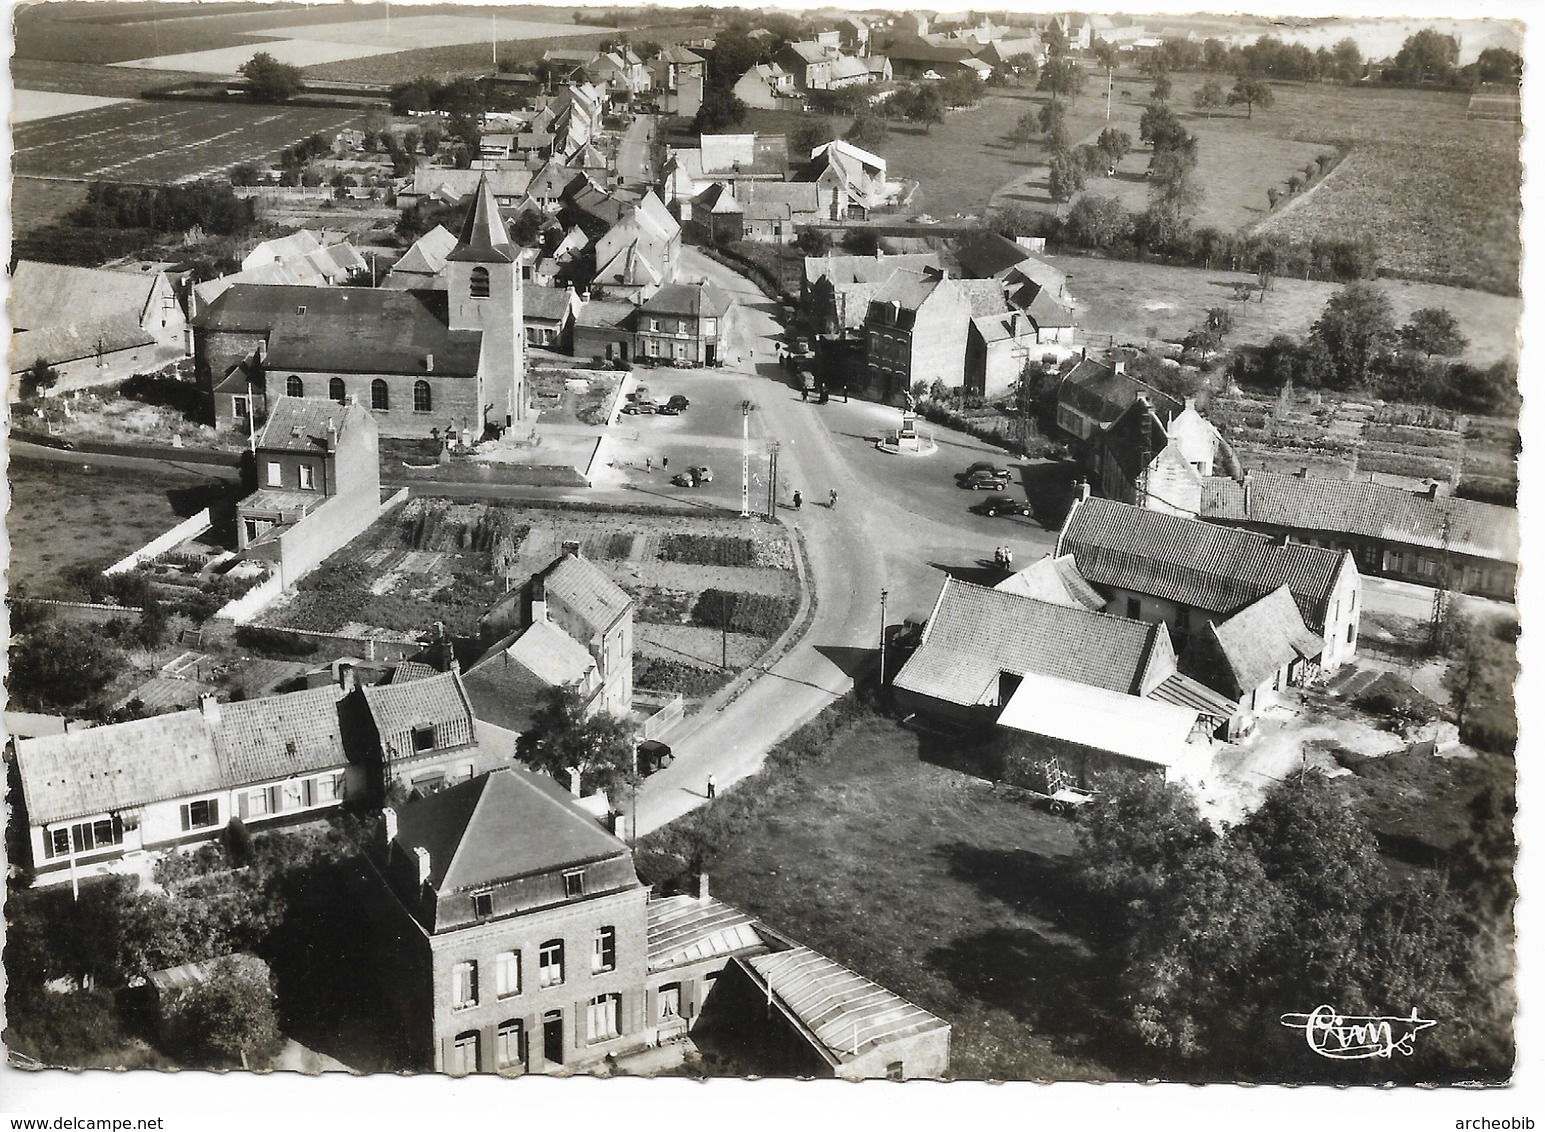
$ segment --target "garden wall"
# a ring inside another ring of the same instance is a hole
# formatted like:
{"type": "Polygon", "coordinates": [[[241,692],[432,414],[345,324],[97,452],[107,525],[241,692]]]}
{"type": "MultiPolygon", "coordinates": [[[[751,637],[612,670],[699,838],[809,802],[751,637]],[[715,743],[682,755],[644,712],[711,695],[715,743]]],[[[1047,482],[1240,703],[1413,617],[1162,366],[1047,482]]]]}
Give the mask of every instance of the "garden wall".
{"type": "Polygon", "coordinates": [[[212,525],[209,508],[205,508],[152,540],[136,551],[103,570],[104,577],[127,572],[169,550],[190,538],[194,538],[210,529],[212,525]]]}

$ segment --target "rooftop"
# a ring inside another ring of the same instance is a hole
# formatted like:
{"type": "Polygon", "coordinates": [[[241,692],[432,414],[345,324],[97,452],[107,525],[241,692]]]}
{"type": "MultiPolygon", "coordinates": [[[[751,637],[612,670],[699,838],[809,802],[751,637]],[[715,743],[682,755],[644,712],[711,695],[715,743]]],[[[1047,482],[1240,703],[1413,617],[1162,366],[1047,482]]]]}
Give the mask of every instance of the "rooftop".
{"type": "Polygon", "coordinates": [[[586,558],[570,554],[563,557],[547,569],[544,577],[545,591],[549,600],[556,598],[572,609],[594,633],[605,632],[632,606],[632,598],[586,558]]]}
{"type": "Polygon", "coordinates": [[[752,917],[711,897],[702,899],[688,894],[650,900],[647,909],[648,962],[651,971],[658,971],[715,956],[726,955],[766,946],[752,917]]]}
{"type": "Polygon", "coordinates": [[[998,716],[999,726],[1106,751],[1137,761],[1164,766],[1173,765],[1183,759],[1190,734],[1199,712],[1154,698],[1141,698],[1050,676],[1031,673],[1025,675],[998,716]]]}
{"type": "Polygon", "coordinates": [[[312,452],[325,451],[342,436],[374,427],[369,412],[358,404],[341,404],[328,400],[281,395],[274,402],[257,444],[260,450],[312,452]]]}

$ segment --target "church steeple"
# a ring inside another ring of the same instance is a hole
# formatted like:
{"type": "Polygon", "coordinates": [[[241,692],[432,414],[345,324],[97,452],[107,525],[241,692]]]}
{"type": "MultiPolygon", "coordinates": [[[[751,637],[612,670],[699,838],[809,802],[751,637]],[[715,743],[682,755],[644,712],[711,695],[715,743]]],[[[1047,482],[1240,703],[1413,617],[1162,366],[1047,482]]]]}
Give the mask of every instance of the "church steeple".
{"type": "Polygon", "coordinates": [[[456,247],[447,257],[447,261],[491,263],[515,263],[518,257],[518,250],[510,239],[498,209],[498,205],[485,173],[479,180],[474,205],[468,215],[456,247]]]}

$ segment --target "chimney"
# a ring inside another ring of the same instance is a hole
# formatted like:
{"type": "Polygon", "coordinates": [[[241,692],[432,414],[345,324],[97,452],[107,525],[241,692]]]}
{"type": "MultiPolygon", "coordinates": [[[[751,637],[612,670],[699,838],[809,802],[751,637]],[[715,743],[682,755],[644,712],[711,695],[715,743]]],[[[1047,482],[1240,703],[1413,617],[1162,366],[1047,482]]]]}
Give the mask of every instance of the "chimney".
{"type": "Polygon", "coordinates": [[[417,862],[417,881],[420,886],[429,885],[431,878],[431,859],[429,851],[421,846],[416,846],[413,851],[417,862]]]}
{"type": "Polygon", "coordinates": [[[1434,500],[1438,498],[1439,486],[1438,481],[1434,480],[1426,485],[1425,496],[1427,499],[1434,500]]]}
{"type": "Polygon", "coordinates": [[[91,724],[87,721],[72,718],[65,721],[65,730],[66,734],[75,734],[89,729],[91,724]]]}
{"type": "Polygon", "coordinates": [[[1081,348],[1080,355],[1080,360],[1082,361],[1087,360],[1088,355],[1087,346],[1081,348]]]}
{"type": "Polygon", "coordinates": [[[710,885],[709,874],[705,871],[698,873],[696,880],[696,898],[701,902],[707,902],[710,898],[710,885]]]}
{"type": "Polygon", "coordinates": [[[213,693],[201,693],[198,700],[199,709],[204,719],[212,726],[218,726],[221,719],[220,704],[213,693]]]}
{"type": "Polygon", "coordinates": [[[434,356],[432,352],[426,354],[425,361],[425,372],[434,372],[434,356]]]}
{"type": "Polygon", "coordinates": [[[582,797],[581,790],[581,773],[579,769],[575,767],[568,767],[567,771],[569,778],[569,788],[573,797],[578,798],[582,797]]]}
{"type": "Polygon", "coordinates": [[[335,449],[337,440],[337,427],[336,423],[333,419],[329,418],[324,439],[324,447],[326,451],[330,452],[335,449]]]}
{"type": "Polygon", "coordinates": [[[577,541],[567,540],[561,543],[562,553],[566,556],[581,557],[581,544],[577,541]]]}
{"type": "Polygon", "coordinates": [[[1307,466],[1301,466],[1299,470],[1295,473],[1296,477],[1302,480],[1307,478],[1309,470],[1307,466]]]}
{"type": "Polygon", "coordinates": [[[347,406],[352,406],[358,403],[357,400],[356,395],[352,393],[346,393],[343,403],[347,406]]]}
{"type": "Polygon", "coordinates": [[[398,835],[398,816],[396,810],[392,807],[388,806],[383,808],[382,814],[384,821],[384,837],[385,843],[388,848],[398,835]]]}

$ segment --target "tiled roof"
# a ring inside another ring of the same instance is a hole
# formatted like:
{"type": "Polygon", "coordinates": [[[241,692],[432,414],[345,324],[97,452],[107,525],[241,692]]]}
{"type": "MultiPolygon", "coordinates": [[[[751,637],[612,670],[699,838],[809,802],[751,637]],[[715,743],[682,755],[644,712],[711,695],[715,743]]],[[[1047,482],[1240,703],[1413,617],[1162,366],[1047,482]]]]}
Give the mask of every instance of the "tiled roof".
{"type": "Polygon", "coordinates": [[[1096,611],[1102,610],[1107,603],[1105,598],[1092,588],[1078,573],[1072,555],[1057,557],[1047,555],[1000,582],[993,588],[1000,592],[1011,593],[1053,604],[1096,611]]]}
{"type": "Polygon", "coordinates": [[[1294,542],[1283,546],[1260,534],[1191,520],[1096,497],[1074,505],[1059,536],[1056,553],[1073,555],[1080,574],[1096,586],[1120,588],[1227,616],[1285,584],[1290,586],[1307,626],[1322,633],[1333,586],[1348,557],[1345,553],[1294,542]]]}
{"type": "Polygon", "coordinates": [[[1426,494],[1359,480],[1334,480],[1251,471],[1242,485],[1219,477],[1206,481],[1201,518],[1222,522],[1241,521],[1295,530],[1352,534],[1376,540],[1439,549],[1446,545],[1455,552],[1517,564],[1519,560],[1519,521],[1516,509],[1449,496],[1430,497],[1426,494]]]}
{"type": "Polygon", "coordinates": [[[549,686],[569,684],[583,679],[588,671],[595,667],[595,660],[585,648],[552,622],[543,620],[531,625],[499,655],[505,659],[496,663],[511,663],[523,666],[549,686]]]}
{"type": "Polygon", "coordinates": [[[437,225],[418,239],[392,268],[393,273],[401,273],[432,276],[439,274],[444,268],[449,254],[456,247],[457,237],[442,225],[437,225]]]}
{"type": "Polygon", "coordinates": [[[825,278],[835,285],[858,283],[881,283],[898,269],[921,273],[927,268],[939,269],[941,264],[938,252],[902,255],[832,255],[805,257],[805,280],[813,283],[825,278]]]}
{"type": "Polygon", "coordinates": [[[956,256],[963,274],[970,278],[989,279],[1009,270],[1031,256],[1029,251],[1006,237],[994,232],[984,232],[961,242],[956,248],[956,256]]]}
{"type": "Polygon", "coordinates": [[[19,260],[10,280],[8,304],[12,325],[27,336],[13,342],[12,366],[25,365],[40,356],[53,361],[65,361],[95,352],[100,337],[105,352],[147,344],[153,340],[140,324],[159,272],[141,274],[19,260]]]}
{"type": "Polygon", "coordinates": [[[1148,692],[1147,698],[1189,709],[1197,714],[1222,722],[1229,720],[1239,709],[1239,704],[1184,674],[1176,672],[1167,677],[1148,692]]]}
{"type": "Polygon", "coordinates": [[[518,734],[526,734],[532,730],[534,716],[553,686],[523,665],[509,662],[504,650],[497,648],[465,672],[462,679],[477,719],[518,734]]]}
{"type": "Polygon", "coordinates": [[[199,708],[17,742],[17,758],[30,823],[37,824],[125,810],[164,800],[224,790],[346,764],[335,707],[342,689],[333,686],[217,706],[218,721],[199,708]]]}
{"type": "Polygon", "coordinates": [[[281,395],[274,401],[267,421],[257,442],[257,449],[271,451],[296,451],[314,453],[326,450],[330,423],[335,440],[353,431],[370,428],[365,422],[371,419],[368,410],[357,404],[341,404],[328,400],[281,395]]]}
{"type": "Polygon", "coordinates": [[[1094,359],[1084,358],[1064,376],[1058,390],[1058,400],[1069,402],[1103,423],[1111,423],[1141,396],[1146,396],[1156,412],[1163,416],[1178,414],[1184,408],[1183,403],[1140,380],[1094,359]]]}
{"type": "Polygon", "coordinates": [[[1284,585],[1224,621],[1209,625],[1206,632],[1212,636],[1233,681],[1232,692],[1243,695],[1258,687],[1284,665],[1298,659],[1312,659],[1323,654],[1325,641],[1309,632],[1288,587],[1284,585]]]}
{"type": "Polygon", "coordinates": [[[752,917],[711,897],[702,900],[688,894],[649,900],[647,907],[648,968],[653,972],[715,956],[732,954],[766,946],[752,917]]]}
{"type": "Polygon", "coordinates": [[[808,64],[822,62],[832,57],[835,53],[835,49],[813,41],[802,41],[787,44],[785,49],[791,52],[804,62],[808,64]]]}
{"type": "Polygon", "coordinates": [[[394,843],[410,853],[418,846],[430,852],[431,883],[440,893],[468,889],[523,876],[543,873],[626,854],[626,845],[602,829],[594,817],[576,805],[572,796],[548,777],[513,767],[493,771],[402,806],[398,813],[398,835],[394,843]]]}
{"type": "Polygon", "coordinates": [[[573,304],[574,296],[570,288],[549,287],[528,282],[523,289],[523,314],[529,318],[550,321],[562,321],[567,317],[573,304]]]}
{"type": "Polygon", "coordinates": [[[942,278],[932,275],[903,270],[893,272],[874,294],[872,302],[881,304],[898,303],[903,311],[916,311],[921,305],[942,283],[942,278]]]}
{"type": "Polygon", "coordinates": [[[877,1048],[926,1033],[948,1029],[950,1024],[809,948],[798,946],[787,950],[736,960],[753,973],[756,981],[800,1023],[819,1055],[837,1067],[877,1048]]]}
{"type": "Polygon", "coordinates": [[[702,316],[722,316],[729,307],[728,297],[711,284],[666,284],[641,306],[641,310],[652,313],[697,317],[702,316]]]}
{"type": "Polygon", "coordinates": [[[549,599],[557,598],[567,605],[595,632],[600,633],[611,627],[633,605],[630,596],[587,559],[573,555],[566,555],[548,569],[544,577],[545,590],[549,599]]]}
{"type": "Polygon", "coordinates": [[[1121,693],[1139,695],[1174,667],[1165,627],[983,587],[950,578],[944,584],[918,648],[897,675],[894,686],[965,707],[997,702],[1000,675],[1032,672],[1067,679],[1121,693]]]}
{"type": "Polygon", "coordinates": [[[862,60],[849,56],[839,55],[831,60],[830,75],[832,79],[850,78],[869,75],[869,68],[862,60]]]}
{"type": "Polygon", "coordinates": [[[268,371],[284,371],[425,374],[428,355],[434,356],[434,373],[444,376],[475,376],[480,359],[481,331],[450,331],[448,324],[448,299],[445,292],[342,287],[236,286],[226,291],[196,321],[210,331],[269,332],[268,371]]]}
{"type": "Polygon", "coordinates": [[[956,279],[952,281],[970,305],[972,317],[981,317],[1008,312],[1009,306],[1003,286],[999,281],[992,279],[956,279]]]}
{"type": "Polygon", "coordinates": [[[622,301],[592,299],[581,305],[576,316],[576,326],[596,328],[612,328],[621,326],[631,317],[635,309],[632,304],[622,301]]]}
{"type": "Polygon", "coordinates": [[[429,664],[417,661],[402,661],[393,669],[389,682],[396,684],[405,684],[416,680],[420,680],[439,675],[439,670],[429,664]]]}
{"type": "Polygon", "coordinates": [[[474,741],[472,709],[457,673],[447,672],[436,676],[400,684],[367,686],[361,690],[370,715],[373,720],[383,748],[391,746],[395,758],[410,758],[414,755],[413,734],[417,728],[433,727],[436,750],[467,745],[474,741]]]}

